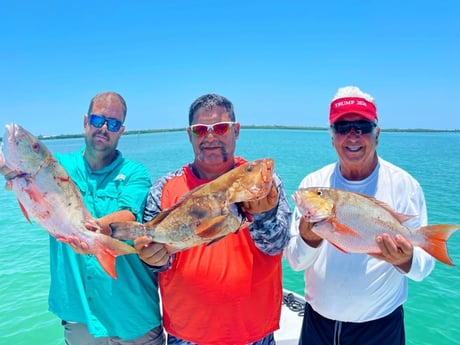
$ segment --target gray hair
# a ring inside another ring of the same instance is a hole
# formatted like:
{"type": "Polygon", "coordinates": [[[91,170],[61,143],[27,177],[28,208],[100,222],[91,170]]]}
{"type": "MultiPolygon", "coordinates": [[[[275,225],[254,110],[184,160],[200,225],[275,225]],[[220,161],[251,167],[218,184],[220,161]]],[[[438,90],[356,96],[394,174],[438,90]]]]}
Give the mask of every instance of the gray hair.
{"type": "Polygon", "coordinates": [[[362,98],[376,105],[375,99],[369,94],[365,93],[355,86],[348,86],[340,88],[339,88],[336,94],[332,100],[333,101],[337,99],[351,97],[357,97],[362,98]]]}

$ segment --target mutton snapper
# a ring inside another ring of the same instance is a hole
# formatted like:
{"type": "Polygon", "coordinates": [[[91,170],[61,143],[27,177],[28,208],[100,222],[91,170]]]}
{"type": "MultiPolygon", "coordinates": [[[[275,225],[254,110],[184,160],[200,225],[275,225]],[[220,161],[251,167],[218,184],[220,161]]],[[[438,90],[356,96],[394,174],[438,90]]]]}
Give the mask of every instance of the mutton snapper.
{"type": "Polygon", "coordinates": [[[300,212],[307,221],[315,224],[312,228],[313,232],[325,239],[342,251],[347,252],[378,254],[380,250],[375,241],[375,237],[383,233],[387,233],[392,235],[401,234],[415,246],[419,246],[436,259],[448,265],[453,265],[447,250],[447,240],[454,232],[460,229],[460,224],[440,224],[424,226],[417,229],[411,229],[401,224],[414,216],[397,213],[386,204],[372,197],[357,193],[347,192],[339,189],[329,188],[309,187],[311,188],[301,188],[294,192],[293,199],[300,212]]]}
{"type": "Polygon", "coordinates": [[[273,159],[261,159],[252,162],[248,162],[231,170],[215,179],[188,192],[174,205],[158,214],[152,221],[144,224],[136,222],[115,222],[110,224],[113,237],[121,239],[134,239],[141,236],[146,236],[156,242],[165,244],[170,254],[199,245],[213,242],[251,223],[237,203],[245,201],[253,201],[266,197],[272,187],[274,163],[273,159]]]}
{"type": "Polygon", "coordinates": [[[116,239],[98,232],[88,230],[85,224],[96,230],[101,230],[99,226],[84,205],[80,192],[65,170],[55,159],[47,147],[29,132],[17,124],[7,125],[0,153],[0,173],[7,179],[6,189],[13,191],[17,198],[21,209],[26,218],[30,222],[29,214],[45,229],[58,240],[67,243],[86,243],[90,252],[95,256],[103,268],[111,277],[116,278],[115,258],[120,255],[138,253],[133,247],[116,239]]]}

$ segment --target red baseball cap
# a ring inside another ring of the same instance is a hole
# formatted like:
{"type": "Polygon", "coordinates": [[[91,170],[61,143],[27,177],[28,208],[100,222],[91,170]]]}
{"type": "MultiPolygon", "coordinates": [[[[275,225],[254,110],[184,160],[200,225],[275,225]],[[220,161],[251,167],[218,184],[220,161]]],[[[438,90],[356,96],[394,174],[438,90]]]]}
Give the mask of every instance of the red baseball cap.
{"type": "Polygon", "coordinates": [[[376,110],[376,106],[372,102],[360,97],[345,97],[343,98],[339,98],[332,101],[330,107],[329,121],[331,125],[332,124],[339,120],[343,115],[351,113],[357,114],[370,121],[377,120],[378,118],[376,110]]]}

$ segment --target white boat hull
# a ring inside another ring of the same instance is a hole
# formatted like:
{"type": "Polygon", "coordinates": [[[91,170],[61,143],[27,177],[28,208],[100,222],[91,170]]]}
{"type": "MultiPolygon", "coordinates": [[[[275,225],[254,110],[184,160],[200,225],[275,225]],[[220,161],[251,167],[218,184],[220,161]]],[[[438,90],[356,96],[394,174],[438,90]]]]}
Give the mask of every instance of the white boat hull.
{"type": "Polygon", "coordinates": [[[280,329],[274,333],[277,345],[297,345],[298,343],[302,324],[305,301],[303,297],[289,290],[283,289],[283,301],[280,324],[280,329]]]}

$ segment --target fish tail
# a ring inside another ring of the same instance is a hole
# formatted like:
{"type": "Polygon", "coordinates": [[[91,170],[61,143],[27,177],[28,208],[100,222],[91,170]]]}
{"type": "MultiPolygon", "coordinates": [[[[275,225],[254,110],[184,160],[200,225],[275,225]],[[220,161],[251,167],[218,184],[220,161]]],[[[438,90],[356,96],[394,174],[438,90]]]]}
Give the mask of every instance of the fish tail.
{"type": "Polygon", "coordinates": [[[137,253],[137,251],[131,246],[125,243],[102,234],[96,238],[94,246],[94,254],[100,264],[103,268],[112,278],[116,279],[117,277],[115,261],[116,257],[121,255],[137,253]]]}
{"type": "Polygon", "coordinates": [[[426,226],[420,228],[420,232],[422,232],[427,241],[421,246],[425,251],[438,260],[448,265],[452,266],[454,265],[448,254],[447,245],[447,241],[451,235],[455,232],[460,229],[460,225],[454,224],[439,224],[426,226]]]}
{"type": "Polygon", "coordinates": [[[124,222],[118,222],[110,223],[109,226],[112,232],[111,235],[113,238],[125,240],[133,240],[140,236],[145,235],[145,226],[141,223],[133,221],[128,221],[124,222]]]}

